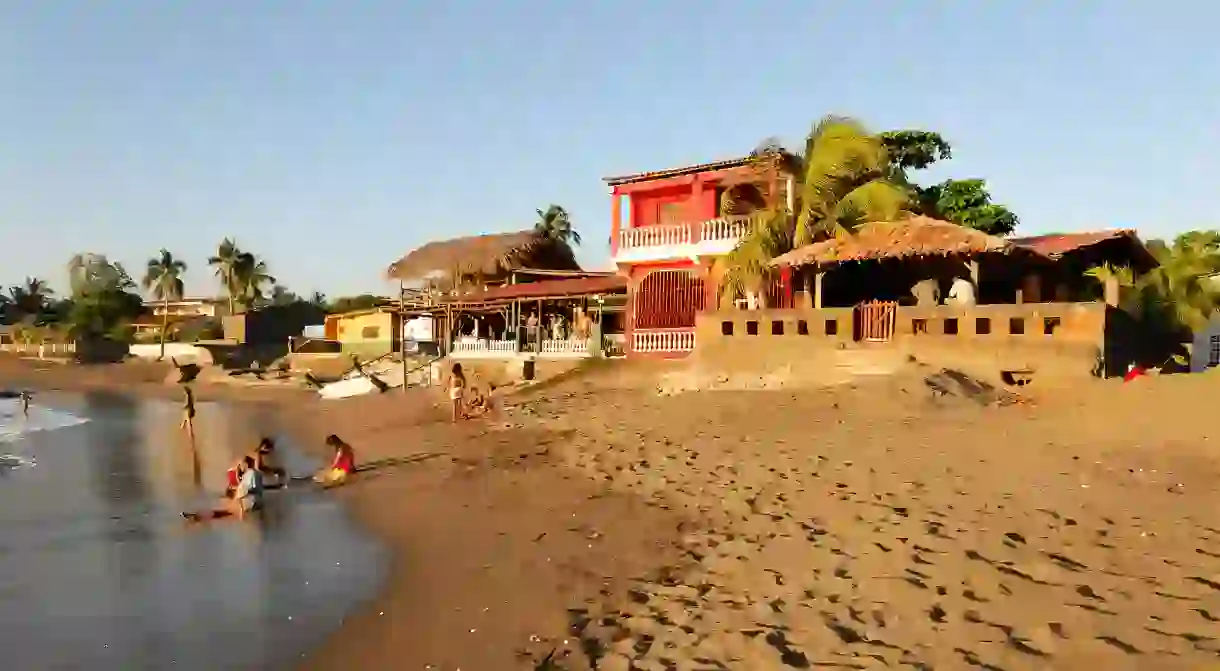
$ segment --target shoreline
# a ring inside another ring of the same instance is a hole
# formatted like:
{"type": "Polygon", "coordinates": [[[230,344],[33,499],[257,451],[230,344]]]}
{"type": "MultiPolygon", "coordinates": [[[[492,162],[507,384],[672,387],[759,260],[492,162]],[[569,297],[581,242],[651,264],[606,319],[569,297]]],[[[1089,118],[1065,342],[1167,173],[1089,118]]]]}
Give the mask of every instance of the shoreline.
{"type": "MultiPolygon", "coordinates": [[[[297,668],[322,670],[356,668],[459,668],[532,669],[550,653],[568,669],[593,668],[572,632],[582,604],[624,597],[633,582],[678,561],[677,537],[684,520],[628,494],[610,493],[551,453],[551,446],[566,438],[564,433],[484,418],[451,426],[426,391],[417,390],[325,403],[306,390],[196,382],[196,399],[255,406],[304,453],[325,460],[324,435],[336,433],[355,446],[359,465],[373,465],[373,469],[334,491],[353,521],[388,552],[385,577],[373,600],[357,606],[337,630],[311,648],[297,668]]],[[[138,362],[100,366],[54,364],[0,359],[0,386],[27,386],[46,391],[127,393],[144,396],[176,397],[177,387],[164,382],[169,365],[138,362]]]]}

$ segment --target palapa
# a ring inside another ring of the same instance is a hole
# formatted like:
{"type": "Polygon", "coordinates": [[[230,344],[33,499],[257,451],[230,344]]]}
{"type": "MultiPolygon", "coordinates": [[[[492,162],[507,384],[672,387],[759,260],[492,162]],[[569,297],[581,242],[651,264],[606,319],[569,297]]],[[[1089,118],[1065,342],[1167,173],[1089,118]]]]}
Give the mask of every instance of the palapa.
{"type": "Polygon", "coordinates": [[[927,256],[973,255],[987,253],[1009,253],[1018,248],[1006,240],[955,224],[923,216],[916,216],[900,221],[865,224],[851,234],[821,241],[793,250],[772,260],[772,266],[828,266],[850,261],[856,261],[927,256]]]}
{"type": "Polygon", "coordinates": [[[452,278],[456,276],[481,276],[487,279],[498,278],[513,270],[523,268],[540,268],[556,270],[580,270],[570,247],[564,242],[551,239],[533,230],[481,235],[432,242],[414,250],[388,267],[387,274],[391,279],[410,281],[432,278],[439,274],[452,278]]]}

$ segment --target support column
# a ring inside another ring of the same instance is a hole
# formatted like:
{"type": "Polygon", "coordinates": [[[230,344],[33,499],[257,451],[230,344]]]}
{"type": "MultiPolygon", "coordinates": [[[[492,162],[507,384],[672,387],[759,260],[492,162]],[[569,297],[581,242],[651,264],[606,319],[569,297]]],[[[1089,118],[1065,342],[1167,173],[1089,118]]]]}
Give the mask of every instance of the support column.
{"type": "Polygon", "coordinates": [[[612,194],[612,214],[610,240],[610,248],[612,257],[617,253],[622,225],[622,202],[624,196],[614,191],[612,194]]]}
{"type": "Polygon", "coordinates": [[[816,309],[822,309],[823,305],[823,287],[824,271],[820,270],[816,272],[814,279],[814,288],[813,307],[816,309]]]}

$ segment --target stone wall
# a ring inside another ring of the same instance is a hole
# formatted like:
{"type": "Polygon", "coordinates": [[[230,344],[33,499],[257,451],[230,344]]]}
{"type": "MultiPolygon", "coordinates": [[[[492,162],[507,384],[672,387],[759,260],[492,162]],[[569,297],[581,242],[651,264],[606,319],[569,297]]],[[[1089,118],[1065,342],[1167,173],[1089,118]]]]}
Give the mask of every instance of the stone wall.
{"type": "Polygon", "coordinates": [[[778,365],[786,361],[816,359],[820,351],[857,347],[896,350],[920,360],[940,365],[1090,375],[1107,339],[1107,306],[1102,303],[1038,303],[1014,305],[981,305],[966,309],[950,306],[896,307],[892,338],[885,342],[856,342],[855,308],[802,308],[778,310],[731,310],[699,314],[696,330],[696,355],[705,361],[715,361],[730,367],[778,365]]]}

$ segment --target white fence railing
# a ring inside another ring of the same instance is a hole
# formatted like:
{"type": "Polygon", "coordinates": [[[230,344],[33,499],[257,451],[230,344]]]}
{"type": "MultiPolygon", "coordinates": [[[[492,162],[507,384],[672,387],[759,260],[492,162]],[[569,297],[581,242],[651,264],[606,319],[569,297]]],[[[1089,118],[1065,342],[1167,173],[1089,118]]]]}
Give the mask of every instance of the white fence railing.
{"type": "Polygon", "coordinates": [[[511,354],[517,352],[516,342],[509,340],[471,339],[464,338],[454,342],[452,351],[456,354],[462,353],[475,354],[485,353],[489,354],[496,353],[506,353],[511,354]]]}
{"type": "Polygon", "coordinates": [[[697,246],[703,243],[712,243],[713,248],[718,248],[726,244],[733,245],[751,230],[753,218],[748,216],[734,216],[713,219],[700,222],[645,226],[624,230],[619,233],[619,250],[627,250],[654,247],[668,247],[697,246]]]}
{"type": "Polygon", "coordinates": [[[686,329],[638,330],[632,331],[632,351],[638,353],[675,353],[692,351],[695,346],[695,333],[694,328],[686,329]]]}
{"type": "Polygon", "coordinates": [[[700,241],[738,240],[748,232],[751,226],[751,217],[724,217],[702,222],[700,241]]]}
{"type": "Polygon", "coordinates": [[[647,226],[621,231],[619,244],[620,248],[629,248],[682,245],[688,245],[692,243],[692,233],[691,226],[684,224],[668,225],[647,226]]]}
{"type": "Polygon", "coordinates": [[[16,354],[23,356],[54,357],[72,356],[77,349],[74,343],[7,343],[0,345],[0,352],[16,354]]]}
{"type": "Polygon", "coordinates": [[[557,340],[551,339],[542,341],[541,354],[564,354],[585,355],[589,354],[589,339],[574,339],[557,340]]]}

